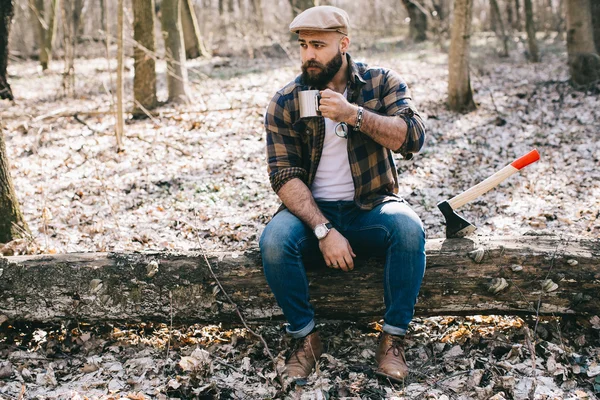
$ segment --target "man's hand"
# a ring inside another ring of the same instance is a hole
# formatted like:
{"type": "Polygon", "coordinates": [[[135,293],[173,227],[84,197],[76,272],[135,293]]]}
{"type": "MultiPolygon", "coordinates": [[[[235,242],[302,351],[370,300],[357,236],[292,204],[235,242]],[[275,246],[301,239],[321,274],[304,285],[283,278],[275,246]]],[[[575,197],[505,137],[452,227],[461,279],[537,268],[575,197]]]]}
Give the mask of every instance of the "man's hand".
{"type": "Polygon", "coordinates": [[[341,269],[346,272],[352,270],[354,267],[353,258],[356,257],[347,239],[335,229],[331,229],[325,238],[321,239],[319,242],[319,247],[323,255],[325,261],[328,267],[336,269],[341,269]]]}
{"type": "Polygon", "coordinates": [[[346,98],[341,94],[330,89],[326,89],[320,92],[321,96],[319,110],[322,116],[336,122],[345,122],[352,125],[355,124],[358,107],[348,102],[346,98]]]}

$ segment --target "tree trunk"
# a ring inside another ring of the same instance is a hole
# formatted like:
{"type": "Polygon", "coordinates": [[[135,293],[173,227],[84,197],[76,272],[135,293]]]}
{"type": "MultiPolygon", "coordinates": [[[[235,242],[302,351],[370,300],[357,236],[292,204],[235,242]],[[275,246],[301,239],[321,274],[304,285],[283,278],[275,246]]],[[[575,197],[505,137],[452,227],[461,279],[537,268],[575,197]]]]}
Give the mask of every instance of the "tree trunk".
{"type": "Polygon", "coordinates": [[[592,23],[594,32],[594,39],[596,51],[600,54],[600,1],[592,1],[591,4],[592,23]]]}
{"type": "Polygon", "coordinates": [[[192,2],[191,0],[181,0],[181,20],[185,46],[186,58],[191,59],[197,58],[201,56],[209,56],[208,52],[203,42],[200,32],[199,26],[192,2]]]}
{"type": "Polygon", "coordinates": [[[471,25],[473,0],[455,0],[454,7],[454,19],[451,30],[451,42],[449,54],[448,104],[451,110],[462,112],[467,112],[475,109],[476,105],[473,99],[473,93],[470,82],[469,61],[471,25]]]}
{"type": "Polygon", "coordinates": [[[161,9],[162,11],[162,17],[161,21],[162,27],[162,32],[165,42],[165,47],[167,63],[168,100],[174,102],[186,102],[190,100],[187,91],[187,84],[188,80],[187,71],[185,67],[185,54],[183,46],[184,41],[181,26],[179,8],[181,4],[181,0],[163,0],[161,9]]]}
{"type": "Polygon", "coordinates": [[[569,58],[569,68],[572,82],[577,86],[584,86],[592,84],[600,79],[600,58],[597,53],[594,41],[590,3],[589,0],[569,0],[567,3],[567,47],[569,58]]]}
{"type": "Polygon", "coordinates": [[[44,45],[44,33],[45,29],[44,27],[45,23],[44,18],[44,0],[29,0],[28,5],[29,7],[31,23],[34,29],[35,47],[40,52],[44,45]]]}
{"type": "Polygon", "coordinates": [[[63,89],[66,95],[73,96],[75,88],[75,77],[74,64],[76,49],[77,37],[83,3],[83,0],[64,0],[62,3],[62,17],[64,29],[64,57],[65,59],[63,75],[63,89]]]}
{"type": "MultiPolygon", "coordinates": [[[[515,24],[514,29],[518,31],[520,31],[522,27],[521,20],[521,9],[519,0],[515,0],[515,16],[516,16],[515,20],[515,24]]],[[[509,1],[511,0],[507,0],[509,1]]]]}
{"type": "Polygon", "coordinates": [[[47,23],[47,28],[44,33],[44,38],[43,45],[40,50],[40,63],[42,67],[42,70],[47,70],[52,57],[52,52],[54,40],[57,30],[57,11],[59,7],[60,0],[51,0],[49,14],[49,19],[47,23]]]}
{"type": "Polygon", "coordinates": [[[514,28],[513,12],[512,3],[510,0],[506,2],[506,8],[505,6],[507,17],[507,22],[506,27],[509,32],[511,28],[514,28]]]}
{"type": "Polygon", "coordinates": [[[134,41],[145,49],[134,46],[134,100],[133,115],[145,115],[144,109],[150,110],[157,106],[156,89],[156,70],[154,54],[148,54],[147,51],[154,53],[156,48],[154,32],[155,28],[154,21],[154,0],[132,0],[134,20],[134,41]]]}
{"type": "Polygon", "coordinates": [[[410,20],[409,29],[409,37],[415,42],[421,42],[427,39],[426,35],[428,23],[428,16],[424,11],[422,6],[418,5],[412,0],[402,0],[402,2],[409,15],[410,20]]]}
{"type": "Polygon", "coordinates": [[[24,237],[24,233],[29,233],[29,229],[22,215],[10,174],[10,170],[7,155],[2,129],[0,129],[0,243],[6,243],[18,238],[24,237]]]}
{"type": "Polygon", "coordinates": [[[313,0],[289,0],[292,8],[293,15],[294,17],[296,16],[307,9],[315,6],[315,1],[313,0]]]}
{"type": "MultiPolygon", "coordinates": [[[[50,321],[73,318],[82,321],[113,320],[128,321],[169,320],[197,322],[237,321],[235,311],[220,291],[201,254],[193,253],[144,252],[124,254],[89,253],[58,255],[23,256],[0,258],[0,316],[5,315],[9,320],[50,321]]],[[[600,314],[600,302],[596,283],[600,276],[600,242],[591,239],[567,240],[545,236],[530,236],[514,238],[478,238],[476,243],[468,239],[429,240],[427,244],[427,268],[416,307],[416,315],[529,314],[560,315],[579,313],[600,314]],[[478,248],[485,253],[478,264],[469,254],[478,248]]],[[[355,269],[347,273],[317,265],[308,268],[308,279],[312,303],[319,319],[368,320],[379,319],[383,314],[383,260],[357,260],[355,269]]],[[[258,251],[251,251],[241,255],[226,253],[207,255],[211,267],[226,292],[241,309],[249,321],[281,319],[282,315],[265,280],[258,251]]]]}
{"type": "Polygon", "coordinates": [[[496,17],[496,21],[500,31],[499,39],[502,41],[503,50],[500,54],[501,57],[509,57],[508,44],[509,39],[508,37],[497,0],[490,0],[490,5],[494,12],[496,17]]]}
{"type": "Polygon", "coordinates": [[[124,38],[124,7],[123,0],[118,0],[117,7],[118,7],[117,24],[117,69],[116,92],[117,101],[116,108],[116,119],[117,123],[116,128],[116,132],[117,152],[123,149],[123,143],[122,139],[124,135],[124,103],[123,88],[124,60],[124,46],[123,42],[124,38]]]}
{"type": "Polygon", "coordinates": [[[262,7],[262,0],[251,0],[251,8],[254,15],[254,18],[257,24],[259,32],[263,35],[265,34],[264,15],[262,7]]]}
{"type": "Polygon", "coordinates": [[[7,79],[7,68],[9,52],[8,51],[8,41],[12,19],[14,12],[12,0],[0,0],[0,99],[14,100],[12,91],[7,79]]]}
{"type": "Polygon", "coordinates": [[[540,58],[536,36],[536,29],[534,24],[532,4],[531,0],[524,0],[525,15],[526,23],[526,28],[528,40],[529,56],[530,61],[535,62],[539,62],[540,58]]]}

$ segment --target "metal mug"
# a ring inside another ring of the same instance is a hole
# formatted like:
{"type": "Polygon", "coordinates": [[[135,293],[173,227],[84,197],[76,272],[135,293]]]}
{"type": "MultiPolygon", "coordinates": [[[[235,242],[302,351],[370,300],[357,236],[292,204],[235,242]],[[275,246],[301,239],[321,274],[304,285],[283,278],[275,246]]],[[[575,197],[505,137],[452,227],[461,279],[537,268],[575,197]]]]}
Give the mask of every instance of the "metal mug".
{"type": "Polygon", "coordinates": [[[306,90],[304,91],[300,91],[298,95],[299,99],[300,113],[300,118],[307,118],[320,116],[321,114],[319,110],[321,96],[319,90],[306,90]]]}

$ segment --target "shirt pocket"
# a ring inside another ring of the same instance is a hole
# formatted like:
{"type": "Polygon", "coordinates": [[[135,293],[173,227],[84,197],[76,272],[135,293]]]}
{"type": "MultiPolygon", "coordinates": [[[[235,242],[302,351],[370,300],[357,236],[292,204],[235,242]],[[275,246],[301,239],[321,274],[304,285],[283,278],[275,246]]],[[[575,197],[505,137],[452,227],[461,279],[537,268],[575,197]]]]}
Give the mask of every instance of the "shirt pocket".
{"type": "Polygon", "coordinates": [[[301,139],[303,143],[308,143],[311,137],[313,136],[314,128],[311,124],[303,120],[297,120],[292,126],[294,131],[301,139]]]}

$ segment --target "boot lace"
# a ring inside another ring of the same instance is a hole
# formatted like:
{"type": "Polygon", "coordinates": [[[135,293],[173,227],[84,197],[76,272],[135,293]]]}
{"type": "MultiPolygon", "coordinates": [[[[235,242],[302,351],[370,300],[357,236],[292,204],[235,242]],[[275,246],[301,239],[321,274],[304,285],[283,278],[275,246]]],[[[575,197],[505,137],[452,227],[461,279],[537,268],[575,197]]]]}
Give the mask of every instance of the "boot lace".
{"type": "Polygon", "coordinates": [[[395,336],[391,336],[391,343],[390,347],[386,350],[386,355],[391,349],[395,357],[401,356],[403,359],[404,357],[404,349],[403,351],[404,339],[401,337],[395,336]]]}

